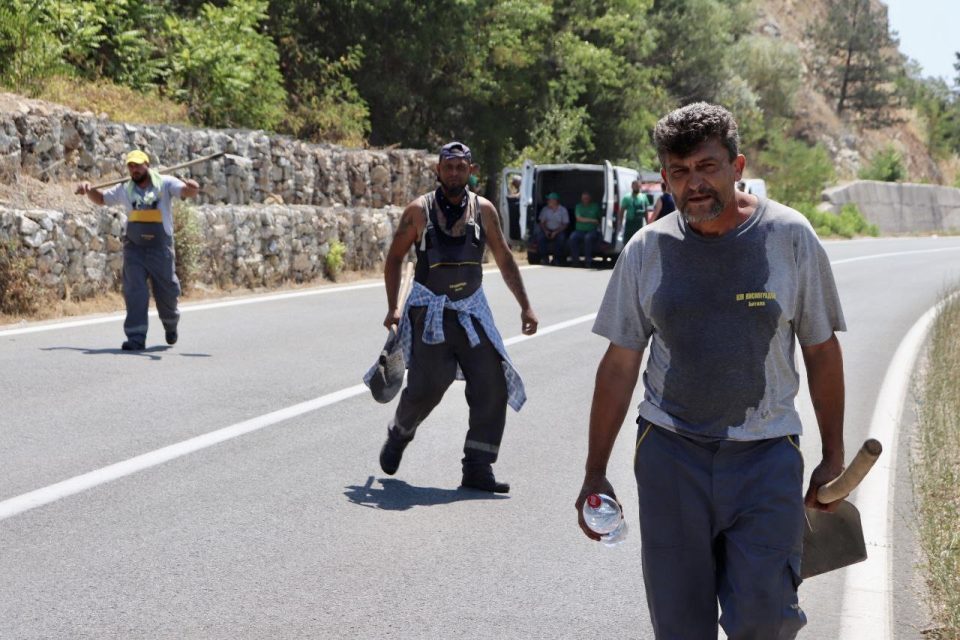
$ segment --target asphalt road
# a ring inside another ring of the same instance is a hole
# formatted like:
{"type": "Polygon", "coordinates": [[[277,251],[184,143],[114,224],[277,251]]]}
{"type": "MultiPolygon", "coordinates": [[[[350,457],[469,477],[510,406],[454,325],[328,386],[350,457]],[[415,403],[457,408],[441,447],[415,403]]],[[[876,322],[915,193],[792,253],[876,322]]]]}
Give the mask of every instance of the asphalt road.
{"type": "MultiPolygon", "coordinates": [[[[587,420],[595,370],[607,343],[589,331],[610,272],[533,267],[522,272],[543,329],[564,325],[508,347],[527,384],[529,402],[519,415],[511,411],[496,473],[514,487],[507,497],[457,489],[466,419],[461,383],[455,383],[409,447],[396,477],[382,475],[376,459],[394,405],[379,405],[355,387],[382,344],[385,300],[378,282],[184,309],[180,344],[168,349],[154,317],[146,353],[121,353],[121,318],[96,318],[80,326],[45,325],[30,333],[0,331],[0,638],[651,638],[641,573],[631,461],[635,425],[629,417],[615,450],[609,473],[633,525],[625,543],[609,550],[580,534],[573,505],[582,478],[587,420]],[[35,508],[11,507],[20,497],[53,484],[60,488],[35,508]],[[215,431],[224,440],[168,451],[167,461],[155,451],[215,431]],[[145,455],[134,472],[113,465],[145,455]],[[108,466],[113,476],[89,476],[108,466]]],[[[960,282],[960,238],[909,238],[828,243],[849,329],[841,338],[846,360],[848,451],[865,438],[884,372],[904,334],[949,285],[960,282]]],[[[840,628],[846,571],[811,579],[801,587],[801,602],[810,620],[803,638],[836,638],[840,628]]],[[[897,535],[893,554],[898,638],[919,637],[916,594],[904,593],[914,556],[908,532],[897,535]]],[[[487,293],[505,339],[519,336],[519,310],[497,274],[487,275],[487,293]]],[[[801,442],[809,472],[818,460],[819,442],[808,398],[799,401],[808,431],[801,442]]],[[[904,468],[901,463],[897,499],[903,501],[904,468]]],[[[910,527],[909,517],[897,517],[898,527],[910,527]]]]}

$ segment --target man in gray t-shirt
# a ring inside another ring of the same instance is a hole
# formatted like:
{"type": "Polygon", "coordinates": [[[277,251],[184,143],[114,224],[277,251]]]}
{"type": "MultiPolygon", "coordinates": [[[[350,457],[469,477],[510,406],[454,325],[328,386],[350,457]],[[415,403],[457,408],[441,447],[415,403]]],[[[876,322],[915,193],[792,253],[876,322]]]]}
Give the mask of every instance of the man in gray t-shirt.
{"type": "MultiPolygon", "coordinates": [[[[614,492],[605,475],[608,459],[637,381],[643,352],[649,347],[635,458],[646,594],[656,637],[716,637],[718,621],[730,638],[793,638],[806,621],[797,599],[804,505],[830,510],[815,500],[815,490],[843,470],[843,360],[835,333],[846,329],[829,261],[810,224],[801,214],[778,203],[735,191],[745,165],[733,116],[720,107],[699,102],[670,113],[658,123],[654,136],[664,175],[679,209],[639,231],[620,255],[593,329],[611,341],[598,369],[590,426],[590,445],[578,512],[589,494],[614,492]],[[800,384],[793,357],[799,340],[823,442],[824,458],[813,474],[805,500],[802,485],[803,462],[797,443],[802,427],[794,403],[800,384]]],[[[581,526],[590,538],[597,538],[580,517],[581,526]]]]}

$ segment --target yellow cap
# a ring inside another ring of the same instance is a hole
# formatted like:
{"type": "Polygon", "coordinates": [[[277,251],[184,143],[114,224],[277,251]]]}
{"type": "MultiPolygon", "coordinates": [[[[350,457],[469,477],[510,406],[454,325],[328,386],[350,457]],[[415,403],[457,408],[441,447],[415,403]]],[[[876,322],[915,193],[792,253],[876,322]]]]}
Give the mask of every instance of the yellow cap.
{"type": "Polygon", "coordinates": [[[147,154],[140,150],[133,150],[126,155],[125,162],[127,164],[133,163],[134,164],[145,164],[149,163],[149,158],[147,154]]]}

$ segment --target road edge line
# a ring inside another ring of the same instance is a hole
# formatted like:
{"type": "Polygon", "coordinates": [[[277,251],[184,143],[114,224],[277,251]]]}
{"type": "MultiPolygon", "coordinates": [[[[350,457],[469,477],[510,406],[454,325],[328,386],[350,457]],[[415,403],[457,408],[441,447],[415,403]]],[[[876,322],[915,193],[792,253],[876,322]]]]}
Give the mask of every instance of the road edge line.
{"type": "Polygon", "coordinates": [[[860,512],[868,550],[871,556],[867,561],[850,566],[846,570],[840,618],[840,639],[892,640],[894,628],[893,611],[893,555],[892,551],[895,484],[900,431],[898,427],[902,417],[910,384],[918,359],[931,327],[942,307],[951,296],[926,311],[912,326],[901,341],[885,373],[871,421],[869,433],[883,444],[886,453],[878,460],[870,477],[855,493],[854,501],[860,512]]]}

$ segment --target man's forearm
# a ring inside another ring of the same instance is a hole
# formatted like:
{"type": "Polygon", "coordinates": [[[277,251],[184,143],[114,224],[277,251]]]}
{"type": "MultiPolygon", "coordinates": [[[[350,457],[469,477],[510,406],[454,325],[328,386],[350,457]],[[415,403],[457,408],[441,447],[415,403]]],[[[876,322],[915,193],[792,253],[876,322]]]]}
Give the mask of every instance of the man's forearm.
{"type": "Polygon", "coordinates": [[[384,274],[384,279],[388,303],[388,307],[391,311],[396,308],[398,301],[401,273],[403,258],[398,258],[388,255],[385,261],[384,274]]]}
{"type": "Polygon", "coordinates": [[[508,253],[498,260],[498,266],[504,281],[522,309],[528,309],[530,305],[518,266],[512,255],[508,253]]]}
{"type": "Polygon", "coordinates": [[[643,354],[636,354],[636,362],[625,365],[616,361],[609,349],[598,367],[590,416],[589,445],[586,467],[586,473],[596,473],[605,475],[610,455],[622,424],[626,416],[639,374],[639,361],[643,354]]]}
{"type": "Polygon", "coordinates": [[[823,344],[804,351],[804,359],[808,377],[808,384],[821,436],[823,457],[827,459],[837,459],[842,461],[844,454],[843,427],[845,400],[842,354],[838,340],[835,336],[823,344]]]}

